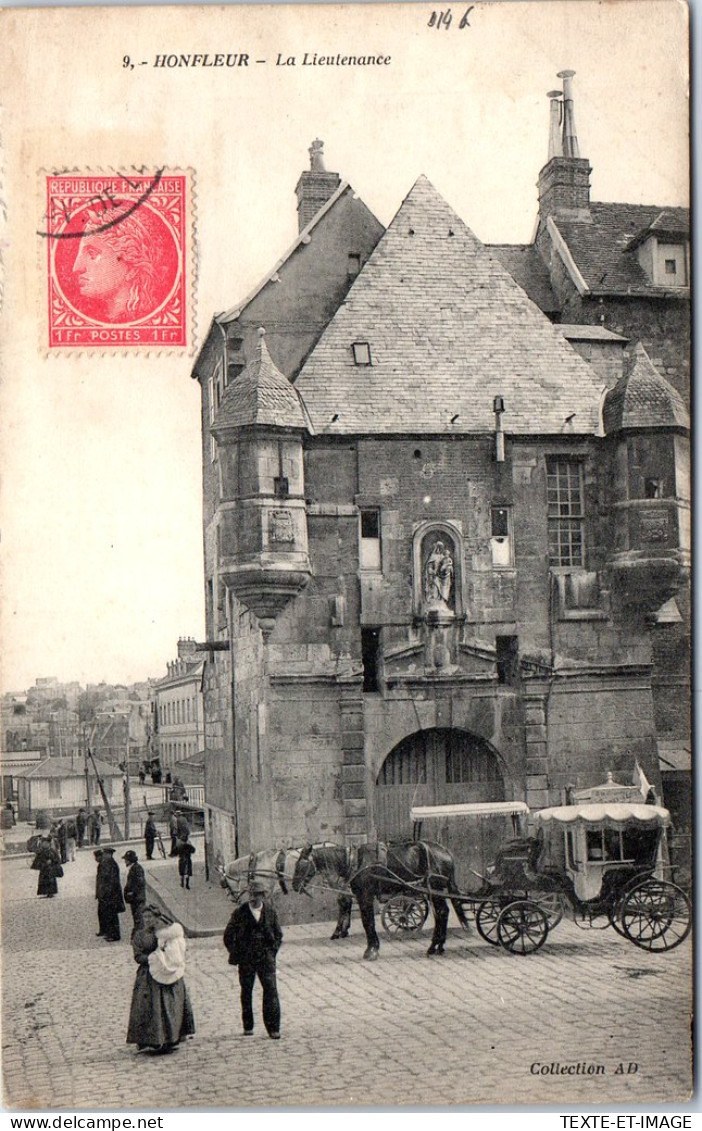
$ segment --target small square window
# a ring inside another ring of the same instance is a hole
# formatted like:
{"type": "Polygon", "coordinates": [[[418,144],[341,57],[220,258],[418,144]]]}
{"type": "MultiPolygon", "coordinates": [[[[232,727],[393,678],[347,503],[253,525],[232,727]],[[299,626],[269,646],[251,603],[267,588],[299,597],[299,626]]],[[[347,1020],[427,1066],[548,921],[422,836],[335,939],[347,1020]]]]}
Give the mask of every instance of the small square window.
{"type": "Polygon", "coordinates": [[[657,499],[663,497],[663,481],[658,478],[646,478],[644,481],[644,497],[647,499],[657,499]]]}
{"type": "Polygon", "coordinates": [[[354,277],[359,274],[361,267],[361,258],[360,254],[350,253],[348,257],[348,273],[350,277],[354,277]]]}
{"type": "Polygon", "coordinates": [[[239,336],[235,336],[227,339],[228,349],[230,353],[235,353],[240,352],[243,347],[243,338],[239,336]]]}
{"type": "Polygon", "coordinates": [[[282,476],[274,478],[274,492],[277,498],[287,498],[289,495],[289,482],[287,477],[282,476]]]}
{"type": "Polygon", "coordinates": [[[669,275],[673,275],[677,274],[677,263],[675,259],[665,259],[665,273],[669,275]]]}
{"type": "Polygon", "coordinates": [[[227,368],[227,380],[228,384],[235,380],[243,371],[245,367],[242,363],[236,362],[229,362],[227,368]]]}
{"type": "Polygon", "coordinates": [[[370,345],[368,342],[355,342],[351,345],[355,365],[360,366],[372,366],[372,361],[370,345]]]}

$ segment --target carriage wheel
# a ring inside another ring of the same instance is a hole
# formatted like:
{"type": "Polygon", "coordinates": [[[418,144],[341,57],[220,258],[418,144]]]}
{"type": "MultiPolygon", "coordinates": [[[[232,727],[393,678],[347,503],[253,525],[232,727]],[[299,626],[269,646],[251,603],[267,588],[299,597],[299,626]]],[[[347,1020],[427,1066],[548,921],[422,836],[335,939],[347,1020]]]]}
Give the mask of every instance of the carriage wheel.
{"type": "Polygon", "coordinates": [[[623,933],[631,942],[643,949],[653,952],[668,951],[680,945],[687,937],[691,929],[691,909],[689,900],[684,891],[672,883],[652,879],[643,882],[626,896],[622,902],[620,920],[623,933]]]}
{"type": "Polygon", "coordinates": [[[487,900],[481,904],[476,916],[476,926],[479,934],[485,941],[494,946],[499,946],[500,944],[497,932],[497,925],[502,908],[501,904],[487,900]]]}
{"type": "Polygon", "coordinates": [[[538,898],[538,904],[545,914],[547,918],[549,931],[554,929],[562,920],[565,910],[565,903],[564,896],[559,892],[550,892],[548,893],[539,893],[538,898]]]}
{"type": "Polygon", "coordinates": [[[418,933],[422,928],[428,916],[429,907],[426,899],[405,895],[398,895],[389,899],[382,907],[381,916],[382,925],[386,933],[391,937],[401,936],[405,934],[418,933]]]}
{"type": "Polygon", "coordinates": [[[622,924],[622,915],[624,900],[619,899],[607,910],[608,925],[612,927],[621,937],[628,938],[622,924]]]}
{"type": "Polygon", "coordinates": [[[507,905],[502,911],[497,922],[497,934],[500,945],[511,953],[522,955],[534,953],[542,946],[548,937],[549,927],[547,915],[538,904],[530,900],[519,900],[507,905]]]}

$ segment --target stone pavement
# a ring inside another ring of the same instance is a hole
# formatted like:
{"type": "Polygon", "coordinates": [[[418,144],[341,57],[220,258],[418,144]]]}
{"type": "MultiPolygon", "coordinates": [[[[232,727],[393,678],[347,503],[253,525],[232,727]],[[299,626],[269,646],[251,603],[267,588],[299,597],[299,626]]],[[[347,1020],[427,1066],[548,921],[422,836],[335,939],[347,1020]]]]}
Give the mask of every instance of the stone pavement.
{"type": "MultiPolygon", "coordinates": [[[[198,1034],[169,1059],[139,1057],[124,1041],[135,968],[128,941],[129,913],[122,918],[124,941],[111,945],[95,937],[94,862],[89,850],[67,867],[58,898],[49,901],[35,897],[37,877],[26,858],[2,860],[2,1051],[5,1106],[13,1110],[156,1110],[230,1108],[261,1106],[426,1105],[485,1103],[563,1105],[684,1103],[690,1092],[691,943],[661,956],[646,955],[610,931],[583,932],[564,921],[538,954],[520,959],[488,946],[475,934],[451,927],[446,957],[427,959],[427,936],[383,941],[379,962],[363,962],[364,941],[356,919],[350,939],[331,943],[329,923],[289,926],[279,960],[279,982],[283,1011],[283,1040],[269,1042],[259,1021],[254,1040],[240,1038],[236,979],[219,936],[192,938],[188,944],[188,981],[198,1034]],[[606,1075],[535,1074],[532,1065],[604,1065],[606,1075]],[[617,1065],[638,1064],[637,1072],[616,1074],[617,1065]]],[[[220,931],[232,906],[225,901],[220,931]]],[[[164,875],[170,861],[153,866],[164,875]]]]}

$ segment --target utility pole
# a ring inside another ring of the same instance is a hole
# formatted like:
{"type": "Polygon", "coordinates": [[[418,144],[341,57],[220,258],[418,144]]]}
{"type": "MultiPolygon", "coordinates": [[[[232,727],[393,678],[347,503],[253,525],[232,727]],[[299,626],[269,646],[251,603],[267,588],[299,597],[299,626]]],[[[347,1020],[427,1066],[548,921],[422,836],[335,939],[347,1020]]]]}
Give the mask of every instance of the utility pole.
{"type": "Polygon", "coordinates": [[[98,786],[107,815],[110,832],[111,837],[115,840],[124,840],[122,833],[116,821],[108,798],[107,797],[103,781],[99,774],[92,751],[88,748],[88,756],[92,762],[96,777],[98,786]]]}
{"type": "Polygon", "coordinates": [[[90,779],[88,763],[88,747],[85,724],[82,729],[82,739],[84,766],[84,772],[86,784],[86,804],[89,810],[92,808],[90,779]]]}
{"type": "Polygon", "coordinates": [[[127,719],[126,734],[126,746],[125,773],[123,785],[124,793],[125,823],[125,839],[129,840],[130,834],[130,811],[131,805],[129,771],[129,723],[127,719]]]}

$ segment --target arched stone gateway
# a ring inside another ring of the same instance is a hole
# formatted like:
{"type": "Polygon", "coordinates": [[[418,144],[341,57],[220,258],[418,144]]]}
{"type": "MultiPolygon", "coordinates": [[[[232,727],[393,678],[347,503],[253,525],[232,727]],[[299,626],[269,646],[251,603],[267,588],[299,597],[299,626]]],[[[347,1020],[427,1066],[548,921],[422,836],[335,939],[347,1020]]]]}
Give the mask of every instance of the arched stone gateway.
{"type": "MultiPolygon", "coordinates": [[[[410,735],[397,744],[384,760],[376,780],[375,795],[375,815],[378,838],[388,840],[411,838],[413,830],[410,814],[411,806],[504,801],[506,797],[502,761],[496,750],[483,737],[464,731],[447,728],[434,728],[410,735]]],[[[462,890],[474,889],[480,885],[474,870],[481,873],[494,857],[499,844],[513,834],[509,818],[480,818],[428,821],[422,831],[422,838],[439,841],[453,853],[457,863],[458,877],[462,890]]]]}

